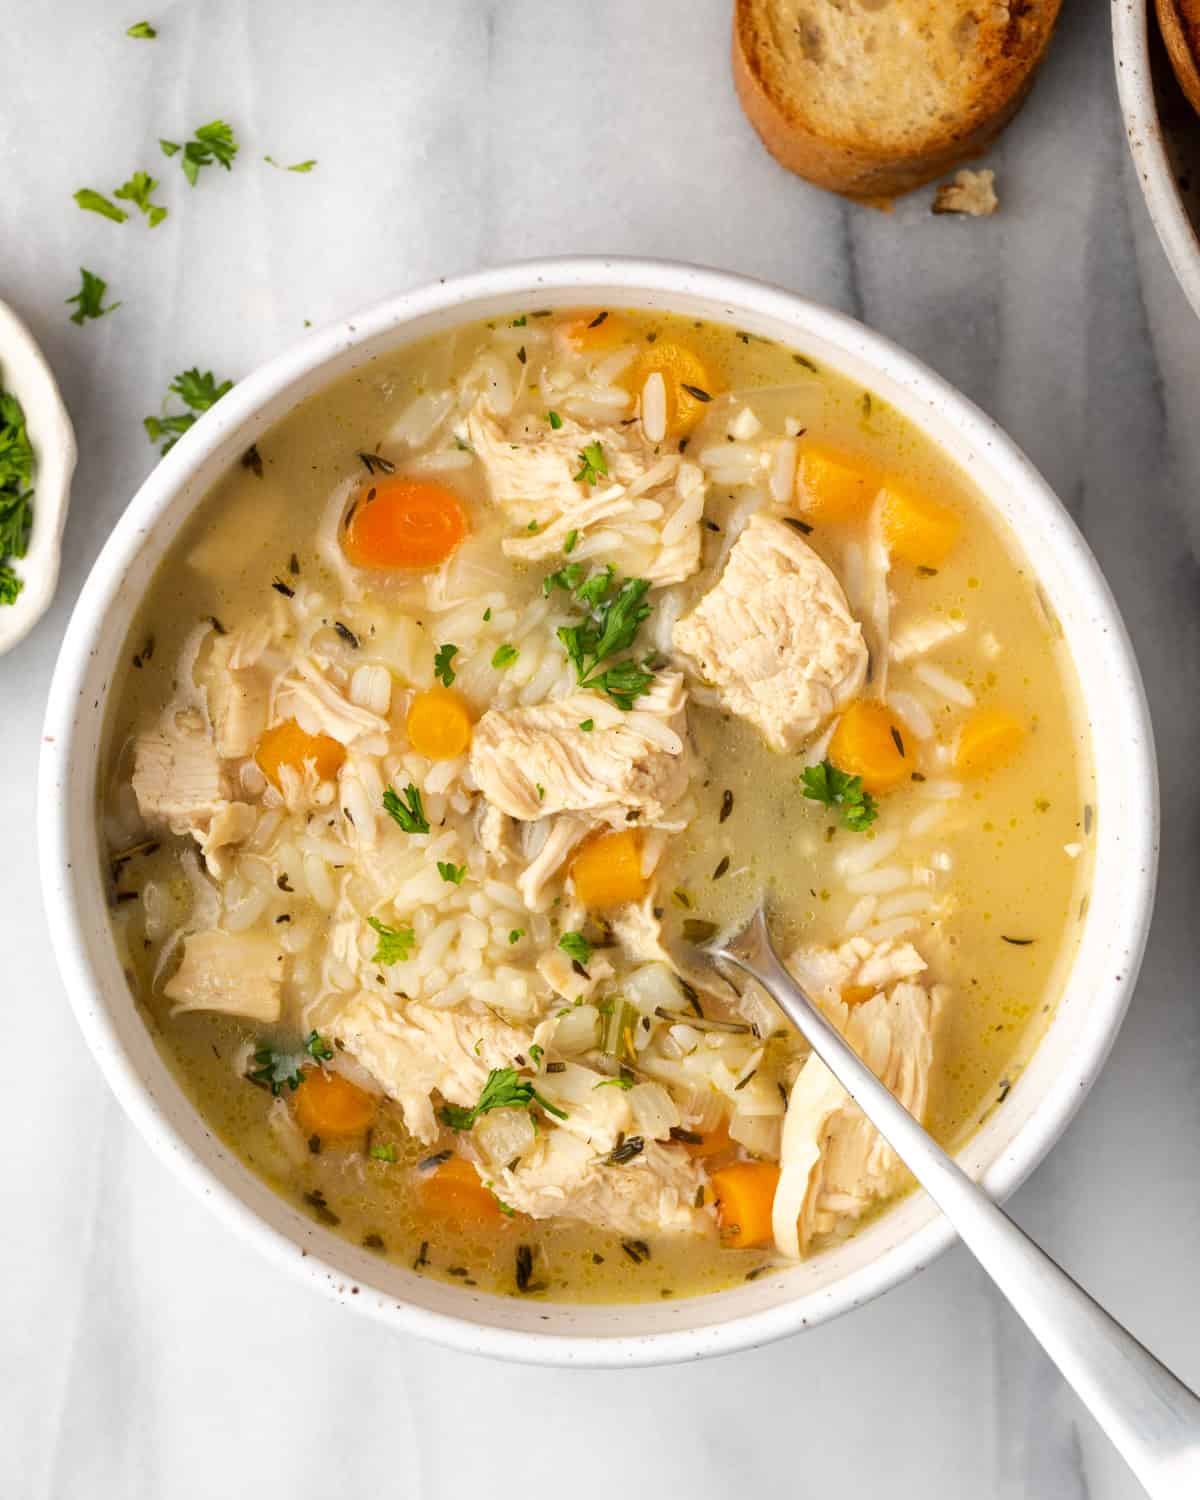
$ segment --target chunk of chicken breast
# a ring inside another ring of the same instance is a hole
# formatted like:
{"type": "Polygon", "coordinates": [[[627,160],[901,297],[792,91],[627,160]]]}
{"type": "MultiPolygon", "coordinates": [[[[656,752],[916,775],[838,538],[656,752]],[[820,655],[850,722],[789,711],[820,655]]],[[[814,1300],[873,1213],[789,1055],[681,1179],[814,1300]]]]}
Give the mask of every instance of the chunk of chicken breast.
{"type": "Polygon", "coordinates": [[[269,638],[268,626],[249,627],[232,635],[215,637],[196,675],[206,691],[217,753],[223,758],[239,758],[251,755],[267,726],[272,675],[261,662],[262,652],[269,638]]]}
{"type": "MultiPolygon", "coordinates": [[[[904,1171],[894,1152],[815,1054],[805,1062],[791,1089],[782,1136],[781,1174],[773,1206],[773,1231],[778,1251],[795,1259],[806,1254],[814,1239],[843,1229],[876,1202],[897,1190],[904,1171]]],[[[937,1025],[949,992],[941,985],[928,990],[910,980],[901,980],[890,990],[854,1007],[831,1001],[823,1007],[850,1044],[917,1120],[926,1112],[937,1025]]]]}
{"type": "Polygon", "coordinates": [[[662,584],[684,580],[700,566],[700,524],[707,485],[703,471],[674,453],[662,454],[642,441],[636,426],[589,428],[565,418],[557,428],[524,417],[503,430],[481,400],[467,417],[471,442],[486,471],[490,494],[523,533],[503,541],[506,554],[531,561],[560,556],[569,535],[576,536],[571,550],[579,559],[602,553],[620,570],[662,584]],[[604,469],[590,483],[582,478],[584,450],[598,446],[604,469]]]}
{"type": "Polygon", "coordinates": [[[280,1019],[284,953],[271,937],[247,932],[234,933],[213,929],[187,935],[183,941],[183,957],[179,968],[164,987],[164,993],[175,1002],[175,1012],[206,1010],[242,1016],[258,1022],[273,1023],[280,1019]]]}
{"type": "Polygon", "coordinates": [[[230,788],[217,751],[198,711],[193,709],[165,715],[158,729],[141,734],[135,739],[132,784],[140,813],[148,823],[166,823],[173,832],[202,834],[212,819],[230,801],[230,788]]]}
{"type": "Polygon", "coordinates": [[[527,821],[561,812],[585,812],[620,823],[631,811],[647,822],[658,820],[686,789],[689,774],[685,712],[686,695],[680,673],[661,673],[629,713],[619,709],[607,699],[586,691],[531,707],[487,711],[476,725],[470,751],[470,771],[487,801],[514,818],[527,821]],[[589,731],[579,727],[588,720],[595,726],[589,731]]]}
{"type": "Polygon", "coordinates": [[[757,728],[771,747],[782,752],[794,749],[859,692],[866,677],[868,654],[859,623],[851,615],[843,590],[831,570],[789,525],[762,514],[754,516],[733,545],[720,579],[690,614],[676,623],[673,634],[675,647],[695,661],[700,676],[715,685],[725,706],[757,728]]]}

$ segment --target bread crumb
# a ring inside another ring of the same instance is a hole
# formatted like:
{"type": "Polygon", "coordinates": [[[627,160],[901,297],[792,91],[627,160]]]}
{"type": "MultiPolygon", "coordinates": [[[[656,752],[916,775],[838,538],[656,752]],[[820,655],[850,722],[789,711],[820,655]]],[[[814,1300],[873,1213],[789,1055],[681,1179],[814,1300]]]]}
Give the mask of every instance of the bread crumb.
{"type": "Polygon", "coordinates": [[[994,172],[990,169],[978,170],[962,169],[957,172],[953,182],[940,185],[937,189],[931,209],[934,214],[962,214],[975,217],[992,215],[1000,204],[994,189],[994,172]]]}

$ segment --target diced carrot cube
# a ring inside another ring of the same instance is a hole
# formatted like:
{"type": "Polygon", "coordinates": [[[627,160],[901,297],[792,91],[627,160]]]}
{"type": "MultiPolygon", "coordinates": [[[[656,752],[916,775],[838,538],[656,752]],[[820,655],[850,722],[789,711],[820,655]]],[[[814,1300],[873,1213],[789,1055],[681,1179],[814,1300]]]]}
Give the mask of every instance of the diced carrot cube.
{"type": "Polygon", "coordinates": [[[642,873],[643,836],[638,829],[597,832],[585,840],[572,860],[571,874],[577,899],[590,910],[600,910],[639,900],[645,895],[648,885],[642,873]]]}
{"type": "Polygon", "coordinates": [[[305,1131],[325,1139],[339,1139],[364,1133],[373,1119],[376,1103],[375,1098],[339,1073],[320,1068],[306,1068],[303,1073],[303,1081],[293,1097],[293,1105],[298,1122],[305,1131]]]}
{"type": "Polygon", "coordinates": [[[797,463],[795,486],[796,502],[804,514],[824,523],[840,523],[864,518],[879,491],[881,481],[879,471],[862,458],[820,443],[805,441],[801,447],[797,463]]]}
{"type": "Polygon", "coordinates": [[[1008,711],[994,707],[984,707],[975,711],[961,729],[955,756],[955,768],[962,777],[982,776],[996,769],[1014,756],[1023,742],[1025,735],[1024,725],[1008,711]]]}
{"type": "Polygon", "coordinates": [[[716,392],[716,377],[700,355],[688,345],[670,340],[659,340],[644,349],[621,378],[621,382],[635,397],[639,397],[649,376],[656,373],[662,376],[665,389],[667,438],[675,439],[690,433],[700,421],[708,403],[716,392]]]}
{"type": "Polygon", "coordinates": [[[772,1225],[773,1202],[780,1175],[779,1166],[766,1162],[738,1162],[712,1173],[710,1179],[717,1198],[718,1214],[723,1244],[731,1248],[755,1248],[770,1244],[773,1238],[772,1225]]]}
{"type": "Polygon", "coordinates": [[[421,1174],[418,1191],[423,1208],[429,1213],[461,1225],[481,1225],[499,1222],[502,1212],[495,1196],[481,1181],[474,1166],[461,1156],[453,1155],[431,1172],[421,1174]]]}
{"type": "Polygon", "coordinates": [[[882,520],[884,535],[892,555],[916,566],[939,567],[958,541],[962,527],[962,519],[958,512],[908,488],[889,482],[884,489],[882,520]]]}
{"type": "Polygon", "coordinates": [[[892,790],[910,777],[914,766],[908,755],[899,721],[881,704],[873,700],[860,699],[850,705],[839,720],[829,745],[828,756],[833,765],[845,773],[861,777],[863,788],[872,795],[879,795],[892,790]]]}
{"type": "Polygon", "coordinates": [[[621,315],[602,308],[580,309],[558,325],[558,331],[572,349],[579,353],[606,353],[631,340],[634,336],[629,324],[621,315]]]}

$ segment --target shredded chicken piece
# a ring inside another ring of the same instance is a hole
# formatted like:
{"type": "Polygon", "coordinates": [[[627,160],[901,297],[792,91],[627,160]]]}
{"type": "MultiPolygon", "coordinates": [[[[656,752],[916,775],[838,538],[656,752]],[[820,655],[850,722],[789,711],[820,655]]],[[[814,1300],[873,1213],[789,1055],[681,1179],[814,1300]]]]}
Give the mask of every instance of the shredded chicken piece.
{"type": "MultiPolygon", "coordinates": [[[[815,1238],[840,1231],[876,1202],[896,1192],[902,1180],[902,1167],[896,1155],[815,1055],[805,1062],[790,1092],[781,1145],[781,1175],[773,1208],[773,1231],[778,1251],[795,1259],[806,1254],[815,1238]]],[[[916,1119],[921,1120],[926,1111],[937,1024],[949,993],[940,985],[928,990],[908,979],[900,979],[891,990],[854,1006],[827,1000],[822,1007],[857,1052],[916,1119]]]]}
{"type": "Polygon", "coordinates": [[[217,752],[223,758],[239,758],[251,755],[267,726],[271,683],[270,673],[259,663],[269,635],[268,627],[252,627],[232,635],[216,637],[212,642],[206,662],[198,674],[205,689],[217,752]]]}
{"type": "Polygon", "coordinates": [[[927,655],[966,631],[967,626],[965,621],[944,616],[929,615],[915,618],[894,629],[890,643],[890,656],[896,663],[903,663],[917,657],[927,655]]]}
{"type": "Polygon", "coordinates": [[[160,728],[140,735],[135,739],[132,783],[140,814],[150,823],[166,823],[175,833],[198,833],[207,828],[213,816],[229,804],[230,788],[220,758],[197,710],[166,714],[160,728]]]}
{"type": "Polygon", "coordinates": [[[503,542],[504,553],[530,562],[560,555],[570,534],[579,539],[602,528],[615,532],[615,547],[606,555],[619,569],[622,565],[621,532],[631,526],[649,527],[659,533],[647,563],[639,546],[638,575],[658,584],[683,581],[700,566],[700,524],[707,483],[700,467],[682,461],[678,453],[662,454],[643,442],[635,427],[586,428],[566,417],[559,426],[530,432],[523,423],[505,432],[480,400],[467,417],[471,442],[486,470],[491,496],[524,533],[503,542]],[[589,483],[580,478],[583,451],[598,443],[606,470],[589,483]]]}
{"type": "Polygon", "coordinates": [[[593,825],[587,820],[571,814],[562,814],[552,820],[540,849],[517,880],[517,887],[526,906],[532,911],[544,911],[550,904],[550,884],[571,853],[585,837],[593,825]]]}
{"type": "Polygon", "coordinates": [[[315,659],[302,657],[278,685],[272,718],[275,722],[293,717],[306,733],[327,735],[348,746],[354,746],[365,753],[381,755],[387,752],[389,727],[386,719],[352,702],[315,659]]]}
{"type": "Polygon", "coordinates": [[[862,632],[833,573],[797,533],[781,521],[760,514],[753,517],[732,548],[719,581],[694,610],[675,625],[673,638],[676,648],[696,660],[701,677],[715,685],[726,707],[756,726],[773,749],[790,751],[858,693],[865,679],[868,659],[862,632]]]}
{"type": "Polygon", "coordinates": [[[686,695],[680,673],[661,673],[628,714],[592,692],[577,692],[559,700],[514,710],[488,710],[476,725],[470,751],[470,769],[486,800],[513,817],[527,821],[565,811],[586,812],[620,823],[630,811],[649,823],[659,819],[684,792],[688,778],[685,707],[686,695]],[[579,727],[587,720],[595,726],[588,732],[579,727]]]}
{"type": "Polygon", "coordinates": [[[284,954],[271,936],[253,933],[231,933],[218,929],[189,934],[183,940],[183,957],[179,968],[164,987],[164,993],[175,1002],[175,1013],[208,1010],[242,1016],[258,1022],[273,1023],[280,1019],[284,954]]]}

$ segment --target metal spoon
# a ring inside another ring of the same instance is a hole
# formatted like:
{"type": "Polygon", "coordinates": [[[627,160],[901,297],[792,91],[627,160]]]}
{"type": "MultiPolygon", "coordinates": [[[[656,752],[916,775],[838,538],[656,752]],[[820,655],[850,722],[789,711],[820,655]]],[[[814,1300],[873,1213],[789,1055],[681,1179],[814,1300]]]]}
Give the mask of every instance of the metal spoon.
{"type": "Polygon", "coordinates": [[[743,928],[698,950],[711,960],[732,964],[752,977],[767,991],[925,1189],[1061,1371],[1154,1500],[1196,1500],[1200,1495],[1200,1399],[1104,1310],[1044,1252],[956,1165],[868,1068],[785,969],[771,941],[762,904],[743,928]]]}

